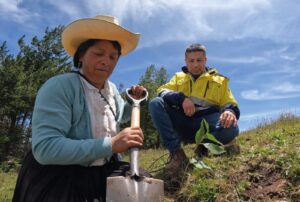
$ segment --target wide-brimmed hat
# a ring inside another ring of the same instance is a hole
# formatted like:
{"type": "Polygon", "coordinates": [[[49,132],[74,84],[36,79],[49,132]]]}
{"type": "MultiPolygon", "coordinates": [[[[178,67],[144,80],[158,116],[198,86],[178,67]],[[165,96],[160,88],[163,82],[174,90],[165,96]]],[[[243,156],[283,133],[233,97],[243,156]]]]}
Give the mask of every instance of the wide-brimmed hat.
{"type": "Polygon", "coordinates": [[[90,39],[101,39],[105,40],[118,41],[121,47],[121,55],[125,55],[135,49],[138,43],[141,34],[131,32],[121,26],[120,25],[116,17],[110,16],[99,15],[92,18],[80,19],[73,22],[66,26],[62,34],[62,43],[64,48],[70,56],[74,56],[74,55],[81,43],[82,43],[90,39]]]}

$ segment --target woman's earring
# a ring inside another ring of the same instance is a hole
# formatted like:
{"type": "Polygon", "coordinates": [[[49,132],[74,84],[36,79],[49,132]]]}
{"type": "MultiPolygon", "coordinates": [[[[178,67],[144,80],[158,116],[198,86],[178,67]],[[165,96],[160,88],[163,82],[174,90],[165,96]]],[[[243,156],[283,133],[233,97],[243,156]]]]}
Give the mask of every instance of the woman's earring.
{"type": "Polygon", "coordinates": [[[81,68],[82,66],[82,62],[80,60],[78,63],[78,68],[81,68]]]}

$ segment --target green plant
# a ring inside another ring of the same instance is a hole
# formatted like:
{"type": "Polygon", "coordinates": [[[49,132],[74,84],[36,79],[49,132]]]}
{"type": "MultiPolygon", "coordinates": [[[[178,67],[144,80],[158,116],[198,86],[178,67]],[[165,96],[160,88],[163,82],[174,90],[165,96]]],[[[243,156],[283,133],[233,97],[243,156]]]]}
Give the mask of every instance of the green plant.
{"type": "MultiPolygon", "coordinates": [[[[226,152],[224,148],[222,143],[217,140],[209,131],[209,126],[206,120],[204,119],[203,119],[200,125],[200,127],[198,131],[196,133],[195,138],[196,146],[200,145],[200,144],[207,148],[209,152],[213,153],[211,154],[219,155],[226,152]],[[209,142],[204,142],[202,141],[206,140],[209,142]]],[[[190,163],[194,165],[196,167],[194,168],[205,169],[213,170],[201,160],[194,157],[192,159],[191,157],[190,163]]]]}

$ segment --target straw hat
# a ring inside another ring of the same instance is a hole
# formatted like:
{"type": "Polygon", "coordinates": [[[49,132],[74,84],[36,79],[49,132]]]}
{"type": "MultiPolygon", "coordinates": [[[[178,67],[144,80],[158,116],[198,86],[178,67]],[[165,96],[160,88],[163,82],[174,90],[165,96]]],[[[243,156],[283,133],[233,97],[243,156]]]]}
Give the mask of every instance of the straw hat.
{"type": "Polygon", "coordinates": [[[131,32],[120,26],[117,18],[112,16],[106,16],[100,15],[92,18],[80,19],[73,22],[66,26],[62,34],[62,43],[64,48],[70,56],[74,56],[74,55],[81,43],[87,40],[92,39],[99,39],[117,41],[120,43],[121,49],[121,55],[125,55],[135,49],[138,43],[141,34],[131,32]]]}

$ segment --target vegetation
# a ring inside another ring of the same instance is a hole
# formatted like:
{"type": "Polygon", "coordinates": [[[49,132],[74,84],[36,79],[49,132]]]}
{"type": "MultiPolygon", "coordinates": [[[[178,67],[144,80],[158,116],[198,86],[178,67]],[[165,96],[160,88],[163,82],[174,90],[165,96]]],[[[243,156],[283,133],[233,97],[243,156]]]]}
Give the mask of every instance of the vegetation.
{"type": "MultiPolygon", "coordinates": [[[[167,78],[168,76],[166,71],[165,68],[161,67],[161,68],[157,70],[155,66],[151,64],[146,70],[144,74],[140,79],[139,84],[140,85],[144,86],[148,91],[148,101],[157,95],[156,89],[163,84],[167,82],[167,78]]],[[[143,131],[145,134],[149,134],[145,137],[144,143],[144,147],[145,149],[150,148],[157,148],[161,146],[159,136],[152,123],[150,115],[148,108],[148,103],[146,103],[141,107],[140,118],[140,125],[143,126],[143,131]]],[[[126,127],[130,125],[130,123],[126,123],[121,127],[126,127]]],[[[125,98],[125,94],[123,97],[125,98]]]]}
{"type": "Polygon", "coordinates": [[[60,35],[64,27],[58,27],[52,30],[46,29],[44,37],[40,40],[36,37],[31,40],[31,44],[25,44],[25,36],[21,37],[18,42],[20,51],[15,57],[8,52],[5,41],[0,47],[0,132],[0,162],[4,160],[9,155],[22,155],[24,148],[24,143],[27,143],[30,131],[24,131],[22,127],[16,125],[16,121],[18,113],[31,113],[33,108],[35,98],[38,90],[45,81],[51,76],[62,73],[70,69],[69,57],[65,53],[60,41],[60,35]],[[11,148],[18,148],[16,150],[11,148]]]}
{"type": "MultiPolygon", "coordinates": [[[[182,169],[179,174],[169,179],[165,177],[162,170],[163,164],[167,162],[168,156],[166,150],[145,150],[141,157],[143,166],[151,171],[159,171],[154,173],[154,178],[159,178],[164,180],[165,186],[166,201],[269,201],[299,201],[300,194],[300,118],[292,115],[288,114],[271,123],[265,123],[252,130],[243,133],[238,137],[237,142],[241,149],[240,153],[236,153],[220,155],[215,155],[211,154],[201,160],[213,170],[186,167],[182,169]],[[152,165],[157,164],[157,166],[152,165]]],[[[193,150],[196,145],[186,145],[185,148],[190,158],[194,157],[193,150]]]]}
{"type": "Polygon", "coordinates": [[[0,174],[0,201],[3,202],[10,202],[12,201],[12,197],[14,190],[17,177],[17,173],[15,171],[5,172],[1,171],[0,174]]]}
{"type": "MultiPolygon", "coordinates": [[[[295,117],[291,115],[283,115],[280,119],[268,124],[262,124],[255,129],[242,133],[238,138],[237,142],[241,148],[241,152],[233,154],[225,154],[216,156],[211,154],[202,159],[212,170],[203,168],[203,169],[188,167],[181,170],[179,174],[170,179],[165,177],[162,169],[168,160],[168,152],[163,148],[142,150],[140,158],[140,165],[148,170],[152,172],[154,178],[163,179],[165,184],[165,201],[198,201],[289,201],[294,202],[299,201],[300,193],[300,117],[295,117]]],[[[1,166],[0,179],[0,201],[11,201],[12,194],[14,189],[19,163],[9,164],[3,162],[1,166]]],[[[190,158],[194,156],[193,152],[195,145],[185,145],[184,148],[190,158]]]]}

